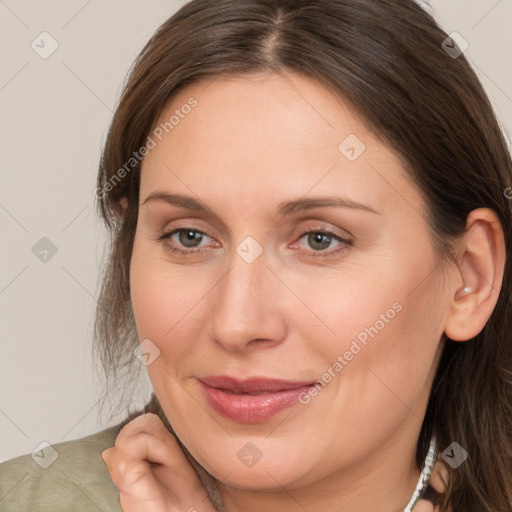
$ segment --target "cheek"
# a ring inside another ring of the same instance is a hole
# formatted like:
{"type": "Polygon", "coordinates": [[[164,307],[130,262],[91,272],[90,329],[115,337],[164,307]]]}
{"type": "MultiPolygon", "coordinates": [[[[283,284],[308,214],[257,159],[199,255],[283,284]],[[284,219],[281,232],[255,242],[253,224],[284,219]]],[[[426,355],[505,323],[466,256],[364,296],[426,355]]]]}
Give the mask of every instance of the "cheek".
{"type": "MultiPolygon", "coordinates": [[[[443,307],[436,294],[437,286],[430,280],[409,294],[410,287],[396,288],[371,306],[372,316],[366,316],[364,324],[350,324],[352,329],[350,338],[345,343],[344,361],[339,382],[340,390],[345,388],[338,398],[343,402],[338,409],[353,412],[353,423],[374,427],[376,423],[393,425],[397,420],[412,411],[420,418],[428,397],[443,328],[443,307]],[[357,402],[352,399],[358,397],[357,402]]],[[[353,307],[364,304],[364,297],[354,298],[353,307]]]]}
{"type": "MultiPolygon", "coordinates": [[[[160,246],[154,247],[144,241],[139,243],[136,236],[130,269],[130,293],[139,339],[143,340],[149,338],[160,350],[161,362],[172,368],[194,350],[200,342],[200,333],[204,325],[204,319],[199,318],[201,311],[208,306],[208,292],[214,284],[206,271],[203,277],[184,266],[171,265],[165,257],[165,252],[160,246]]],[[[148,367],[149,373],[154,368],[148,367]]]]}
{"type": "Polygon", "coordinates": [[[191,375],[193,354],[197,350],[196,346],[200,339],[199,332],[200,326],[199,322],[194,322],[194,307],[206,293],[200,279],[193,279],[176,265],[170,266],[162,255],[164,251],[144,243],[138,243],[136,236],[130,269],[130,290],[132,304],[139,340],[148,339],[158,347],[159,355],[145,367],[154,389],[169,419],[174,426],[179,425],[179,418],[185,416],[183,412],[189,407],[187,394],[183,392],[181,382],[191,375]],[[176,411],[183,411],[179,415],[176,411]]]}
{"type": "Polygon", "coordinates": [[[352,424],[368,424],[369,417],[392,422],[412,408],[421,406],[427,398],[442,334],[447,306],[440,283],[431,254],[418,248],[409,248],[409,251],[397,252],[392,260],[377,265],[379,272],[359,272],[355,268],[335,285],[325,288],[323,294],[310,295],[317,308],[323,303],[323,320],[334,330],[334,335],[324,338],[318,346],[322,352],[325,366],[321,381],[328,381],[322,394],[325,408],[332,399],[336,402],[335,410],[344,411],[344,417],[352,416],[352,424]]]}

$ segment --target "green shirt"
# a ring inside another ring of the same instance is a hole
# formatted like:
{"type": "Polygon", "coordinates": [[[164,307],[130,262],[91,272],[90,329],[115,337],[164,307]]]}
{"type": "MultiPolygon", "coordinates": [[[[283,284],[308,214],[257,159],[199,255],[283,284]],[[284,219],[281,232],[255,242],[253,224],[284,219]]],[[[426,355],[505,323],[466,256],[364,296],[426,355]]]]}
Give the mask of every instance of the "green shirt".
{"type": "Polygon", "coordinates": [[[76,440],[58,443],[33,454],[28,454],[0,463],[0,512],[74,512],[81,511],[122,512],[119,499],[119,493],[112,481],[107,467],[101,456],[101,452],[107,448],[114,446],[116,438],[122,424],[76,440]]]}

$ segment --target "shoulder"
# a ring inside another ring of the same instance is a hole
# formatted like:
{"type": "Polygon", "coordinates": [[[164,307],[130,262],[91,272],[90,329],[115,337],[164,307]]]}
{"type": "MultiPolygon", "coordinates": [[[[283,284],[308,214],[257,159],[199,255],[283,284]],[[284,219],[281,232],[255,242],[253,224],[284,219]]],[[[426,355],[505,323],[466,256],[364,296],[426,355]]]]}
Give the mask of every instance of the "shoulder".
{"type": "Polygon", "coordinates": [[[5,512],[24,510],[49,510],[56,512],[76,510],[87,511],[107,511],[122,512],[119,500],[119,494],[111,479],[106,465],[101,457],[101,451],[114,445],[122,424],[79,439],[45,446],[40,451],[15,458],[0,464],[0,509],[5,512]]]}

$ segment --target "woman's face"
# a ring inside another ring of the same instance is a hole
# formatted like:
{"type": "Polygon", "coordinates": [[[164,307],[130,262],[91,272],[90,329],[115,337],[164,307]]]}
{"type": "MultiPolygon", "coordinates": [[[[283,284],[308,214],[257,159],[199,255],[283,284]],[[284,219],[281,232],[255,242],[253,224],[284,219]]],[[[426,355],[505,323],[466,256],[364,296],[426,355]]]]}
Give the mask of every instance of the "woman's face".
{"type": "Polygon", "coordinates": [[[187,86],[167,105],[151,135],[151,149],[142,166],[139,215],[131,264],[131,295],[140,341],[144,340],[149,375],[160,403],[180,439],[202,466],[227,485],[247,489],[297,488],[343,475],[360,482],[399,457],[409,472],[414,466],[414,453],[438,358],[450,297],[435,256],[425,215],[425,203],[397,157],[365,127],[352,109],[316,82],[294,73],[283,77],[271,74],[216,79],[187,86]]]}

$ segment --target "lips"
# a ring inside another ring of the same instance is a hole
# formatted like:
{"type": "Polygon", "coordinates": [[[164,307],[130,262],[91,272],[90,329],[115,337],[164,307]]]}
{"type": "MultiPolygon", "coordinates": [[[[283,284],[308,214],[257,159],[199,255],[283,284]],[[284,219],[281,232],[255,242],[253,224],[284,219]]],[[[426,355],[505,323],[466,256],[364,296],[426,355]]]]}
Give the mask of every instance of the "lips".
{"type": "Polygon", "coordinates": [[[261,423],[269,420],[298,402],[299,395],[308,391],[309,387],[313,385],[315,381],[288,381],[255,377],[244,380],[226,376],[210,376],[208,377],[201,377],[198,381],[208,403],[217,413],[231,420],[243,423],[261,423]]]}
{"type": "Polygon", "coordinates": [[[259,378],[255,377],[244,380],[240,380],[232,377],[224,376],[214,376],[210,377],[204,377],[199,380],[211,387],[220,389],[238,394],[249,394],[254,395],[268,393],[273,393],[281,391],[285,391],[299,388],[313,384],[315,381],[300,382],[294,381],[287,381],[276,379],[259,378]]]}

